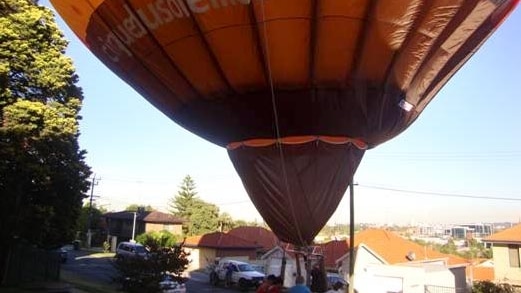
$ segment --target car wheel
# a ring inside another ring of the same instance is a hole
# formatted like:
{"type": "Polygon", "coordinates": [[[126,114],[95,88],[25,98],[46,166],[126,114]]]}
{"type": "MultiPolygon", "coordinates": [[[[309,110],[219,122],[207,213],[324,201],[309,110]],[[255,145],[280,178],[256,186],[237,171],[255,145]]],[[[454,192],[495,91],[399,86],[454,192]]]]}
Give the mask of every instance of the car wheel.
{"type": "Polygon", "coordinates": [[[240,289],[243,290],[247,290],[249,286],[249,282],[245,279],[241,278],[238,283],[240,289]]]}

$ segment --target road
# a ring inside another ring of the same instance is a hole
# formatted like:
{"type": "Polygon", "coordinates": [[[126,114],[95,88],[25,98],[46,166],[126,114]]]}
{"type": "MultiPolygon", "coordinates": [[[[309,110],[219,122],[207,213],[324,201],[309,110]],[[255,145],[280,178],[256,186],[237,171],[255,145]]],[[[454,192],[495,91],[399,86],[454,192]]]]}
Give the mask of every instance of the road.
{"type": "MultiPolygon", "coordinates": [[[[82,250],[78,251],[73,250],[69,250],[68,255],[68,259],[66,263],[62,265],[62,275],[72,276],[75,278],[91,284],[96,284],[102,287],[117,290],[120,286],[112,280],[116,274],[115,268],[113,267],[111,262],[113,259],[112,255],[96,253],[91,251],[82,250]]],[[[210,292],[214,293],[237,292],[242,292],[237,288],[233,288],[215,287],[209,284],[208,275],[198,272],[192,272],[188,274],[189,280],[186,284],[187,288],[187,292],[210,292]]],[[[248,292],[255,292],[253,290],[248,292]]]]}

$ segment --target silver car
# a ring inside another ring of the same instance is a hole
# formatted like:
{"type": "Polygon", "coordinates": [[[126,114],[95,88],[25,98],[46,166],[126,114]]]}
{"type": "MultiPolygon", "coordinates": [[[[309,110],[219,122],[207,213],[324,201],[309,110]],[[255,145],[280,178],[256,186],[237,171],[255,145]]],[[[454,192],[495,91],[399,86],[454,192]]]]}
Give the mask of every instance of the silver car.
{"type": "Polygon", "coordinates": [[[123,259],[131,257],[141,257],[146,259],[147,258],[149,253],[147,249],[141,244],[133,242],[122,242],[118,244],[115,257],[118,259],[123,259]]]}

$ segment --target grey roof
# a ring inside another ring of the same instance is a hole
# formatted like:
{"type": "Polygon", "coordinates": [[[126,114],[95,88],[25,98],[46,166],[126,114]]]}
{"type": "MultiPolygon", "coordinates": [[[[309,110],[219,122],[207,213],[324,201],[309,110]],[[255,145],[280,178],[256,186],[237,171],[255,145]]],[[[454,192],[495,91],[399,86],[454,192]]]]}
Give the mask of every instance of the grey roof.
{"type": "MultiPolygon", "coordinates": [[[[152,211],[150,212],[146,211],[144,212],[136,214],[136,221],[146,222],[151,223],[159,223],[180,224],[186,222],[185,220],[174,216],[173,215],[156,211],[152,211]]],[[[134,216],[134,212],[130,211],[121,211],[119,212],[112,212],[104,214],[103,216],[108,219],[133,220],[134,216]]]]}

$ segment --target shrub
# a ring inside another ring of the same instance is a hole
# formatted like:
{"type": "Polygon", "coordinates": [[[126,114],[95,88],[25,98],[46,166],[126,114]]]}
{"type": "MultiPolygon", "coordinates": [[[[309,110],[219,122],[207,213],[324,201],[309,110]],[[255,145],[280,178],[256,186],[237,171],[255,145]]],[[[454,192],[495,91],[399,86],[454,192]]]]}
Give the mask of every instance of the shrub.
{"type": "Polygon", "coordinates": [[[472,293],[515,293],[514,289],[511,285],[507,284],[497,284],[490,281],[476,281],[478,282],[474,282],[472,289],[472,293]]]}
{"type": "Polygon", "coordinates": [[[146,233],[141,234],[136,237],[136,241],[142,244],[147,247],[151,250],[156,250],[162,247],[172,247],[176,245],[177,241],[176,236],[169,232],[165,230],[161,231],[157,231],[146,233]]]}
{"type": "Polygon", "coordinates": [[[170,274],[177,282],[185,282],[181,275],[183,271],[187,268],[189,262],[187,258],[188,254],[183,247],[184,243],[170,247],[161,247],[156,243],[150,247],[150,254],[146,257],[132,257],[120,259],[116,259],[113,263],[118,273],[116,281],[122,284],[123,289],[129,292],[159,292],[159,283],[163,278],[165,274],[170,274]]]}
{"type": "Polygon", "coordinates": [[[104,241],[103,244],[103,252],[107,253],[110,252],[110,248],[111,246],[109,242],[108,241],[104,241]]]}

